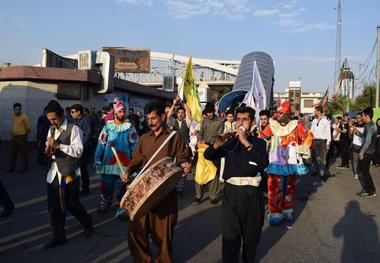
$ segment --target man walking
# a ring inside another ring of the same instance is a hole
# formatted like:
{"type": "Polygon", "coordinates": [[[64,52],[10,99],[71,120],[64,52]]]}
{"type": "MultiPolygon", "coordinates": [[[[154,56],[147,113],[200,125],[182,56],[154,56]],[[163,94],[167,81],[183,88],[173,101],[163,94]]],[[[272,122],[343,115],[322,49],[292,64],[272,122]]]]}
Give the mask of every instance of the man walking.
{"type": "Polygon", "coordinates": [[[83,150],[80,167],[81,171],[81,175],[82,187],[81,196],[85,196],[89,194],[89,174],[87,170],[87,167],[90,159],[92,148],[91,140],[92,136],[92,131],[89,117],[83,115],[83,106],[79,104],[75,104],[70,107],[71,120],[70,123],[77,125],[81,129],[83,136],[83,150]]]}
{"type": "Polygon", "coordinates": [[[223,177],[225,181],[225,185],[223,189],[223,199],[221,208],[222,214],[221,220],[222,230],[222,250],[223,262],[227,263],[234,262],[239,262],[239,256],[242,242],[242,257],[244,262],[254,262],[255,255],[260,238],[263,224],[265,211],[263,194],[260,187],[261,177],[259,172],[265,168],[268,164],[268,155],[266,151],[266,145],[265,141],[254,136],[250,132],[254,122],[255,112],[251,107],[242,106],[237,109],[236,125],[238,129],[235,129],[236,135],[225,139],[218,137],[213,145],[207,148],[204,154],[205,158],[211,160],[215,160],[225,157],[225,166],[223,177]]]}
{"type": "MultiPolygon", "coordinates": [[[[107,212],[111,207],[114,197],[114,191],[115,185],[118,190],[116,197],[117,201],[119,202],[124,194],[126,186],[124,182],[120,179],[119,175],[125,172],[130,161],[137,144],[138,138],[137,132],[131,123],[126,118],[126,108],[122,101],[115,97],[113,106],[114,110],[115,118],[107,122],[103,128],[99,136],[98,143],[95,153],[96,174],[100,174],[101,178],[100,184],[101,188],[101,199],[97,207],[98,212],[103,213],[107,212]],[[114,149],[120,161],[120,166],[116,158],[112,149],[114,149]]],[[[117,211],[117,216],[122,215],[122,211],[119,207],[117,211]]]]}
{"type": "Polygon", "coordinates": [[[359,179],[363,187],[362,181],[363,181],[358,167],[359,158],[359,153],[363,143],[363,138],[362,138],[356,134],[354,133],[360,133],[361,136],[363,136],[362,135],[364,131],[364,125],[362,121],[362,112],[358,112],[356,116],[355,120],[351,128],[351,134],[353,138],[352,143],[352,166],[354,174],[354,179],[359,179]]]}
{"type": "MultiPolygon", "coordinates": [[[[186,104],[181,101],[179,97],[173,100],[173,104],[171,108],[167,114],[167,123],[168,127],[176,131],[178,131],[182,138],[185,143],[186,147],[189,147],[190,137],[190,129],[192,122],[191,112],[189,108],[186,104]],[[173,119],[172,117],[174,110],[176,113],[176,118],[173,119]],[[179,105],[175,110],[175,106],[179,103],[179,105]]],[[[177,191],[179,196],[183,196],[186,180],[187,174],[183,173],[180,180],[177,185],[177,191]]],[[[190,147],[186,149],[190,151],[190,147]]]]}
{"type": "Polygon", "coordinates": [[[364,130],[362,136],[359,131],[355,131],[355,134],[363,137],[363,143],[359,153],[359,160],[358,164],[360,171],[360,173],[363,178],[363,191],[362,191],[356,195],[363,197],[376,197],[376,189],[373,182],[372,178],[370,174],[370,165],[373,155],[375,151],[375,146],[377,134],[377,129],[375,125],[372,121],[373,115],[373,109],[368,107],[363,111],[362,118],[363,123],[365,123],[364,130]]]}
{"type": "MultiPolygon", "coordinates": [[[[161,262],[169,263],[173,262],[172,255],[174,233],[178,215],[178,199],[175,191],[172,191],[146,214],[129,222],[128,235],[128,247],[135,262],[161,262]],[[153,260],[153,254],[150,248],[149,235],[159,251],[153,260]]],[[[166,116],[164,110],[164,104],[153,102],[146,106],[145,111],[150,129],[150,131],[142,135],[135,151],[132,159],[128,166],[127,177],[122,175],[123,180],[127,181],[133,173],[142,168],[151,158],[160,146],[165,144],[153,159],[151,163],[155,163],[161,159],[168,156],[174,159],[177,165],[181,167],[184,173],[190,173],[189,152],[179,133],[174,134],[168,143],[164,144],[167,138],[172,133],[165,123],[166,116]]]]}
{"type": "Polygon", "coordinates": [[[15,103],[13,106],[14,111],[14,115],[12,119],[12,136],[10,154],[10,168],[5,172],[9,173],[15,171],[16,162],[18,153],[20,153],[22,165],[22,167],[19,173],[26,173],[28,170],[27,142],[27,135],[30,130],[29,117],[24,113],[22,113],[22,105],[19,103],[15,103]]]}
{"type": "MultiPolygon", "coordinates": [[[[202,121],[200,131],[198,144],[205,143],[209,145],[213,144],[216,136],[223,133],[224,125],[223,121],[218,118],[215,113],[215,108],[213,103],[209,102],[205,105],[204,113],[205,111],[205,116],[202,121]]],[[[208,183],[209,190],[210,204],[217,204],[218,200],[219,186],[219,176],[215,176],[215,177],[212,181],[208,183]]],[[[200,204],[201,202],[203,193],[202,186],[195,181],[195,197],[192,204],[200,204]]],[[[214,160],[214,164],[218,169],[215,175],[219,175],[220,171],[219,172],[220,166],[220,160],[214,160]]]]}
{"type": "Polygon", "coordinates": [[[49,220],[53,228],[53,238],[47,243],[43,245],[46,250],[66,243],[65,226],[66,209],[81,223],[84,228],[84,236],[89,237],[93,231],[92,219],[83,206],[79,201],[79,189],[80,163],[80,158],[83,152],[82,133],[78,126],[68,123],[65,117],[63,109],[57,101],[51,100],[46,107],[47,117],[52,125],[49,131],[47,139],[45,153],[51,157],[51,164],[47,176],[47,192],[49,220]]]}
{"type": "Polygon", "coordinates": [[[312,162],[312,175],[319,176],[322,180],[326,181],[328,177],[326,166],[326,155],[330,145],[331,139],[331,125],[329,120],[328,120],[322,115],[323,111],[321,106],[317,106],[314,111],[316,118],[312,122],[311,130],[313,134],[313,139],[311,152],[312,162]]]}

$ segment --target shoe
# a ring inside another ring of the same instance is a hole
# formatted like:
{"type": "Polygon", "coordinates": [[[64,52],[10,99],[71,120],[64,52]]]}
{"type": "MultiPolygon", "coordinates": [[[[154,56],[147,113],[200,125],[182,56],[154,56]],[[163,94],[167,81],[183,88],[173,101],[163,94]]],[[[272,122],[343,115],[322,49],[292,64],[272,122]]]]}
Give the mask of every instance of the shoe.
{"type": "Polygon", "coordinates": [[[5,173],[11,173],[15,171],[15,169],[13,168],[11,168],[7,170],[6,169],[5,173]]]}
{"type": "Polygon", "coordinates": [[[282,215],[283,215],[283,221],[286,222],[291,222],[293,219],[292,212],[293,214],[293,209],[288,209],[284,211],[282,215]]]}
{"type": "Polygon", "coordinates": [[[64,238],[58,238],[60,239],[54,238],[50,241],[49,242],[44,244],[43,247],[45,249],[49,249],[57,246],[62,245],[67,243],[66,237],[62,237],[64,238]]]}
{"type": "Polygon", "coordinates": [[[14,208],[10,209],[4,209],[0,214],[0,218],[2,218],[7,217],[11,215],[14,209],[14,208]]]}
{"type": "Polygon", "coordinates": [[[354,179],[358,180],[359,178],[357,174],[355,174],[354,177],[354,179]]]}
{"type": "Polygon", "coordinates": [[[368,193],[364,191],[361,192],[356,194],[360,197],[376,197],[376,193],[375,192],[371,193],[368,193]]]}
{"type": "Polygon", "coordinates": [[[97,211],[101,213],[105,213],[110,209],[112,202],[107,200],[103,198],[102,199],[99,203],[97,207],[97,211]]]}
{"type": "Polygon", "coordinates": [[[197,205],[201,204],[201,199],[200,198],[196,198],[196,196],[192,202],[192,204],[197,205]]]}
{"type": "Polygon", "coordinates": [[[320,176],[320,178],[323,182],[327,182],[328,178],[327,176],[320,176]]]}
{"type": "Polygon", "coordinates": [[[83,189],[80,193],[80,195],[81,197],[86,196],[90,194],[90,191],[83,191],[83,189]]]}
{"type": "Polygon", "coordinates": [[[24,170],[21,170],[17,173],[21,174],[26,173],[29,171],[26,169],[22,169],[24,170]]]}
{"type": "Polygon", "coordinates": [[[90,237],[93,233],[94,230],[92,225],[91,227],[87,228],[84,229],[84,235],[86,238],[90,237]]]}
{"type": "Polygon", "coordinates": [[[218,204],[218,199],[211,199],[210,202],[211,205],[215,205],[218,204]]]}
{"type": "Polygon", "coordinates": [[[360,196],[364,193],[366,192],[363,190],[362,191],[355,194],[358,196],[360,196]]]}
{"type": "Polygon", "coordinates": [[[269,224],[272,226],[276,226],[280,225],[283,219],[283,216],[279,213],[272,213],[274,214],[269,213],[267,217],[268,217],[269,224]]]}

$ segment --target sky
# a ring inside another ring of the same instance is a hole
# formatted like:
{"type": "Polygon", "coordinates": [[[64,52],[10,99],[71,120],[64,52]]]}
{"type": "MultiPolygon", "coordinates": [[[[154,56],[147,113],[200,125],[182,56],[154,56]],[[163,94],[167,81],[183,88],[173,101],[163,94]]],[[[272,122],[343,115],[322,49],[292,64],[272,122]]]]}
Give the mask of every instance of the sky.
{"type": "MultiPolygon", "coordinates": [[[[285,0],[281,1],[267,0],[67,0],[63,1],[49,0],[0,0],[0,64],[6,63],[32,65],[41,62],[42,48],[47,48],[61,55],[73,54],[80,50],[99,50],[104,46],[121,46],[133,48],[147,48],[157,52],[164,52],[203,58],[240,60],[244,55],[252,51],[263,51],[271,55],[275,63],[275,91],[283,91],[291,80],[302,80],[302,89],[306,91],[323,91],[334,83],[336,32],[336,0],[285,0]]],[[[376,40],[376,27],[380,22],[380,0],[343,0],[343,15],[342,52],[356,76],[361,76],[359,83],[373,79],[376,51],[366,71],[358,64],[365,64],[376,40]]]]}

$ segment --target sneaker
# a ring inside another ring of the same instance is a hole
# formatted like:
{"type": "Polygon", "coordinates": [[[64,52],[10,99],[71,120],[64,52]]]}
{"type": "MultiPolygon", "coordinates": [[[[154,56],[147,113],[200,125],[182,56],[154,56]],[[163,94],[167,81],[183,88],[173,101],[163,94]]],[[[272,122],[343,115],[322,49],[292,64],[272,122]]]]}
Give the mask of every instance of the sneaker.
{"type": "Polygon", "coordinates": [[[354,179],[358,180],[359,178],[357,174],[355,174],[354,177],[354,179]]]}
{"type": "Polygon", "coordinates": [[[375,192],[373,193],[368,193],[364,191],[362,192],[357,194],[358,196],[363,197],[376,197],[376,193],[375,192]]]}
{"type": "Polygon", "coordinates": [[[192,200],[192,204],[197,205],[199,205],[201,203],[201,199],[196,197],[195,197],[193,201],[192,200]]]}

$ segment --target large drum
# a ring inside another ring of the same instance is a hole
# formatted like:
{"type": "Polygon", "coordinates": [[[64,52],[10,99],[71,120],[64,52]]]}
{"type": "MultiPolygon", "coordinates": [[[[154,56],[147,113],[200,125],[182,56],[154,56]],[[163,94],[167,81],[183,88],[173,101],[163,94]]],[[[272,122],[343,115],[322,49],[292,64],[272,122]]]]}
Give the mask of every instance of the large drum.
{"type": "Polygon", "coordinates": [[[171,157],[166,157],[153,164],[130,184],[120,203],[120,207],[125,210],[131,220],[137,219],[150,211],[172,191],[174,190],[181,176],[182,169],[176,166],[171,157]]]}

